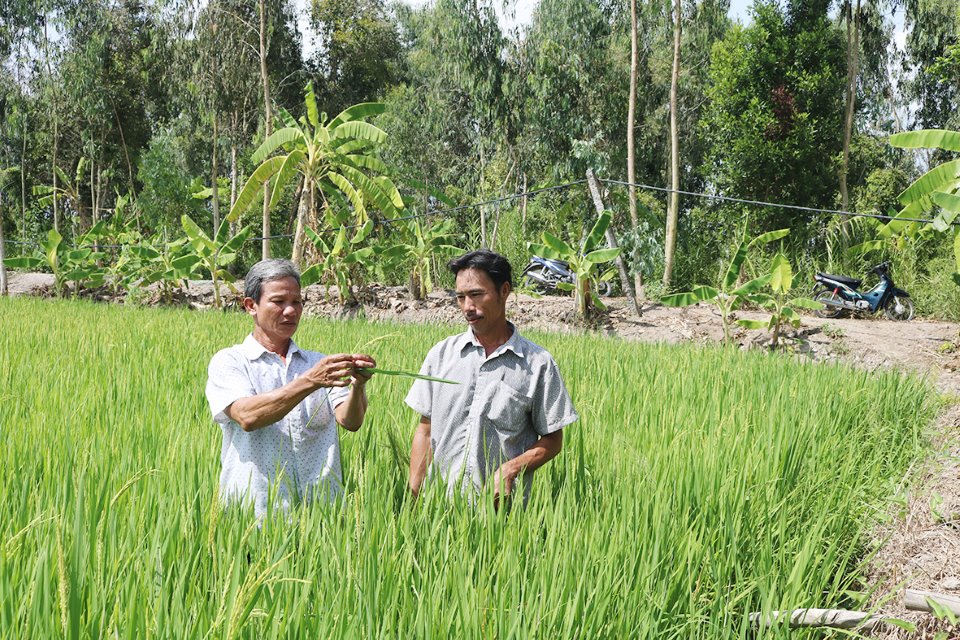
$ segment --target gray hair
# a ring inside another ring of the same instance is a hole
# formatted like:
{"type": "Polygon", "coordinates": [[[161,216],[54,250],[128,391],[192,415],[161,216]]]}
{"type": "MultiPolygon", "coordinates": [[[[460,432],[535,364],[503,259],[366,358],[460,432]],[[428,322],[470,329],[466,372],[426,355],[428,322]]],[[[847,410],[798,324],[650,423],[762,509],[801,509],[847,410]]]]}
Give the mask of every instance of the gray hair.
{"type": "Polygon", "coordinates": [[[267,259],[256,263],[251,267],[244,280],[244,295],[259,303],[262,292],[263,283],[291,277],[295,279],[299,287],[300,283],[300,274],[297,268],[290,260],[280,259],[267,259]]]}

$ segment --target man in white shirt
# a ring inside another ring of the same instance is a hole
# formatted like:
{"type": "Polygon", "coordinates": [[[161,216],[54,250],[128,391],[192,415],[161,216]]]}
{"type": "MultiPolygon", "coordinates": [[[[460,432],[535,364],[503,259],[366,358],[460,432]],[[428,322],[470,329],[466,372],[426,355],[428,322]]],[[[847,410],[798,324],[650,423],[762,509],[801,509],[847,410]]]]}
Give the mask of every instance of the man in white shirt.
{"type": "Polygon", "coordinates": [[[214,419],[222,429],[220,493],[223,502],[251,501],[258,519],[266,513],[270,494],[278,500],[271,506],[284,508],[317,498],[334,499],[342,490],[338,424],[351,432],[360,429],[368,404],[364,387],[372,375],[362,370],[377,365],[372,357],[364,354],[325,354],[300,349],[292,339],[304,310],[298,270],[289,260],[263,260],[252,267],[245,280],[244,308],[254,321],[254,330],[241,344],[219,351],[210,361],[206,394],[214,419]]]}

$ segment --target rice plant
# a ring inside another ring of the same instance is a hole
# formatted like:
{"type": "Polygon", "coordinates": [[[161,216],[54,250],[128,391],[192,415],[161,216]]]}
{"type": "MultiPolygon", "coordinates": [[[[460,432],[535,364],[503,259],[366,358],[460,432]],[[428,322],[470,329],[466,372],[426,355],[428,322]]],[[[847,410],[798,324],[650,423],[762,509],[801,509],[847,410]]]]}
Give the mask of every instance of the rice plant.
{"type": "MultiPolygon", "coordinates": [[[[490,495],[476,505],[448,500],[435,485],[415,502],[406,495],[406,457],[416,418],[401,402],[411,380],[393,376],[375,377],[368,387],[372,407],[359,434],[341,433],[346,492],[340,502],[271,515],[259,529],[248,511],[221,508],[216,497],[221,437],[206,408],[203,391],[209,357],[221,347],[239,342],[251,326],[244,315],[135,309],[76,302],[0,298],[0,532],[0,637],[367,638],[426,637],[505,638],[755,638],[747,613],[810,606],[849,606],[868,548],[866,531],[883,513],[908,467],[926,452],[924,435],[937,403],[928,383],[894,372],[878,374],[724,349],[642,345],[589,337],[533,334],[557,359],[582,419],[566,430],[564,453],[537,473],[528,507],[494,511],[490,495]]],[[[387,370],[417,371],[428,348],[455,328],[305,320],[295,339],[304,347],[331,353],[368,347],[387,370]]],[[[820,637],[774,628],[763,637],[820,637]]]]}

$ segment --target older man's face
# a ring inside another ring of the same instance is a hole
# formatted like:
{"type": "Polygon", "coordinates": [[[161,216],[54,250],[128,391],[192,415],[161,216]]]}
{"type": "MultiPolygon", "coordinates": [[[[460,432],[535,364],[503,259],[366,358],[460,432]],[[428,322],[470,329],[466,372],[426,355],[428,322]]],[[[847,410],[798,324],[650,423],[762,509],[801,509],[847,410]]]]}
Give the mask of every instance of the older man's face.
{"type": "Polygon", "coordinates": [[[294,278],[288,277],[266,282],[262,287],[260,301],[254,301],[250,298],[245,298],[244,305],[249,314],[253,317],[257,326],[273,339],[284,340],[291,338],[296,330],[303,311],[303,302],[300,287],[294,278]]]}

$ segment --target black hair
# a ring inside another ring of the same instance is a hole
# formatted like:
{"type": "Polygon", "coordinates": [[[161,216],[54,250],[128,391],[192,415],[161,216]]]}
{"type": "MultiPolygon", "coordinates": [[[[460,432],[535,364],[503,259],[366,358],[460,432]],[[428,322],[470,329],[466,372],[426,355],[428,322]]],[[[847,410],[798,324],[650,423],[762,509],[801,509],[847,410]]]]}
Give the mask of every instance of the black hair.
{"type": "Polygon", "coordinates": [[[448,267],[455,277],[461,270],[473,268],[484,271],[494,283],[495,287],[499,291],[504,283],[509,283],[513,289],[513,279],[512,268],[507,258],[488,249],[479,249],[452,259],[448,262],[448,267]]]}

